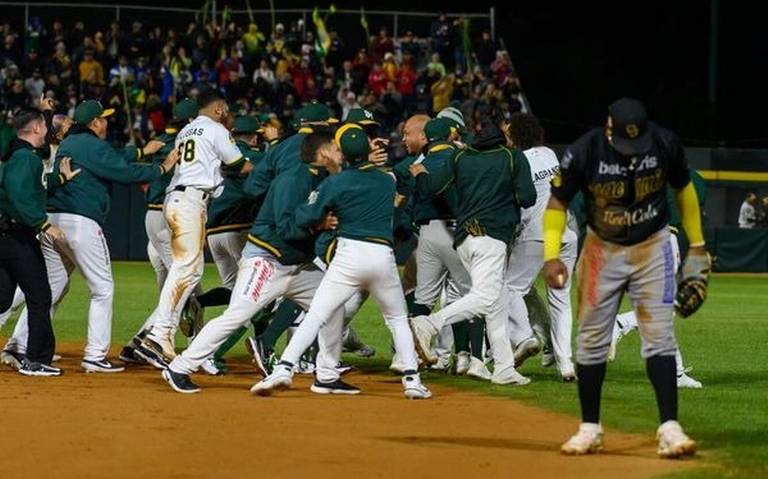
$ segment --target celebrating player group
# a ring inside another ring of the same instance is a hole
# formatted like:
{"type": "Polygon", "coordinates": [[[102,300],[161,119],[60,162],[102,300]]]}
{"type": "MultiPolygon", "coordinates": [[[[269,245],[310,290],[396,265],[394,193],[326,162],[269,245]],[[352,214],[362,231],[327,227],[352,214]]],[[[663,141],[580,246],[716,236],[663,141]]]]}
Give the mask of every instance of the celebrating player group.
{"type": "Polygon", "coordinates": [[[294,374],[313,372],[312,393],[355,395],[362,391],[342,378],[349,369],[340,359],[344,350],[368,357],[375,352],[357,337],[352,320],[366,298],[373,298],[390,334],[394,354],[390,369],[399,375],[406,399],[432,398],[419,369],[448,370],[498,385],[523,386],[531,382],[517,368],[540,352],[543,366],[554,366],[563,382],[577,382],[583,419],[577,433],[560,448],[564,454],[588,454],[601,450],[600,402],[607,361],[615,357],[618,340],[636,327],[659,409],[658,452],[663,458],[692,455],[696,446],[678,423],[677,387],[702,387],[684,370],[672,319],[692,315],[706,298],[710,262],[703,240],[700,205],[704,198],[676,135],[648,120],[643,104],[624,97],[609,106],[605,126],[592,130],[567,148],[561,158],[544,145],[544,132],[535,117],[525,112],[486,121],[469,132],[459,109],[448,107],[434,117],[414,114],[404,124],[401,138],[407,157],[394,164],[388,140],[371,111],[352,109],[340,123],[325,105],[313,102],[296,111],[290,134],[248,116],[233,118],[225,99],[214,89],[176,103],[168,130],[143,148],[115,149],[106,142],[106,118],[114,112],[91,100],[77,106],[73,122],[57,125],[53,139],[46,133],[53,120],[46,112],[22,111],[15,120],[18,135],[0,169],[0,325],[27,302],[12,336],[3,349],[2,361],[29,376],[57,376],[51,318],[66,294],[72,272],[79,268],[90,290],[87,342],[81,366],[90,373],[118,373],[135,364],[154,365],[174,392],[189,394],[202,391],[191,378],[200,369],[211,375],[226,373],[225,353],[244,336],[259,379],[249,391],[264,397],[292,387],[294,374]],[[114,182],[142,184],[146,187],[148,252],[160,289],[157,305],[114,362],[109,359],[114,282],[103,228],[110,206],[109,185],[114,182]],[[216,263],[222,285],[206,292],[200,285],[206,245],[216,263]],[[572,351],[571,284],[580,286],[575,356],[572,351]],[[409,259],[400,273],[394,252],[409,245],[409,259]],[[534,283],[541,272],[547,285],[546,300],[539,298],[534,283]],[[204,322],[204,307],[227,306],[219,316],[204,322]],[[618,314],[625,291],[634,311],[618,314]],[[277,355],[275,341],[290,332],[285,349],[277,355]],[[177,331],[187,338],[186,348],[176,347],[177,331]]]}

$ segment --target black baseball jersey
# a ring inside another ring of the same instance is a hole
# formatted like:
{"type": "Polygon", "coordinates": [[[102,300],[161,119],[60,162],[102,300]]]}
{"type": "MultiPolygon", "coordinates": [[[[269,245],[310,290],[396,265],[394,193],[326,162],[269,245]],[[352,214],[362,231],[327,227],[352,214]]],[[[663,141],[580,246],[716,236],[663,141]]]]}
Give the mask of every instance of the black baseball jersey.
{"type": "Polygon", "coordinates": [[[688,168],[683,148],[675,134],[650,122],[649,129],[653,139],[651,151],[643,155],[630,157],[622,155],[611,146],[602,128],[593,129],[569,147],[562,156],[560,174],[552,180],[552,195],[567,204],[580,190],[584,194],[588,224],[602,240],[624,245],[639,243],[665,226],[671,217],[666,199],[665,187],[667,183],[675,189],[684,188],[690,180],[688,168]]]}

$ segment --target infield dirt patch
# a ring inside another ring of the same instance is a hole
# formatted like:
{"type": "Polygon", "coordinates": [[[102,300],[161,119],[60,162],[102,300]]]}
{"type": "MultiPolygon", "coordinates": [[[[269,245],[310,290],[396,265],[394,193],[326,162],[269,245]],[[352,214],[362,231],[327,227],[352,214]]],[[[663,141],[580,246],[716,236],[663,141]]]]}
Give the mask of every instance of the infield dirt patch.
{"type": "Polygon", "coordinates": [[[248,389],[257,380],[249,364],[234,364],[226,377],[194,376],[204,390],[197,396],[173,393],[154,368],[140,367],[112,375],[85,374],[79,367],[80,345],[59,345],[65,375],[58,378],[27,378],[7,369],[0,370],[0,397],[3,443],[2,468],[4,477],[47,478],[232,478],[263,477],[364,478],[371,477],[404,478],[579,478],[646,478],[696,464],[658,460],[652,435],[638,436],[609,431],[606,436],[606,453],[588,457],[561,457],[558,445],[577,429],[577,419],[537,409],[512,400],[436,387],[432,401],[410,401],[403,399],[398,377],[351,373],[347,379],[364,390],[358,397],[319,396],[309,392],[310,377],[296,376],[295,389],[267,399],[250,395],[248,389]]]}

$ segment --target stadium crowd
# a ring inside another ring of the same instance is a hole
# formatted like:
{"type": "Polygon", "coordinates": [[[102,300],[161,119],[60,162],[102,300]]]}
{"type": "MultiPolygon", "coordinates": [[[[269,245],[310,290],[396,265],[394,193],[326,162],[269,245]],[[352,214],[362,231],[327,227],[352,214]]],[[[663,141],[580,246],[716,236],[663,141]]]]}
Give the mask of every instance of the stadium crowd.
{"type": "Polygon", "coordinates": [[[351,108],[363,107],[375,113],[386,130],[396,134],[403,119],[415,111],[437,112],[452,104],[462,109],[470,129],[488,114],[507,116],[524,109],[519,80],[507,53],[486,31],[470,41],[462,20],[439,15],[426,32],[407,31],[401,38],[393,38],[385,27],[369,37],[368,45],[348,43],[329,25],[330,42],[327,51],[318,45],[315,27],[298,20],[285,26],[279,22],[271,33],[261,31],[255,23],[190,23],[185,30],[133,22],[129,27],[113,22],[107,30],[88,28],[83,20],[69,24],[56,20],[47,26],[33,16],[25,32],[6,22],[0,26],[0,110],[4,120],[0,134],[0,154],[14,135],[9,121],[14,112],[25,106],[38,107],[42,94],[55,100],[57,112],[73,116],[75,106],[84,99],[99,99],[103,105],[119,112],[110,119],[109,140],[114,144],[143,143],[163,132],[176,102],[186,97],[194,97],[207,85],[223,91],[236,113],[260,115],[262,121],[270,120],[278,126],[289,123],[300,106],[314,99],[326,104],[342,119],[351,108]]]}

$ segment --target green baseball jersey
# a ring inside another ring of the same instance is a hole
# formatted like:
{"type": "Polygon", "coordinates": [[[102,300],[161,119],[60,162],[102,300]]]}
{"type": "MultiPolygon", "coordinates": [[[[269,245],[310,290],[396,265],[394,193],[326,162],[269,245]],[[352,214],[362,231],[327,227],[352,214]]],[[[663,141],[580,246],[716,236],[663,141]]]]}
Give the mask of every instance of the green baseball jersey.
{"type": "Polygon", "coordinates": [[[427,184],[429,189],[426,193],[437,195],[453,183],[457,194],[457,224],[454,245],[459,246],[467,236],[489,236],[509,244],[520,219],[520,209],[532,206],[536,200],[536,193],[527,160],[520,150],[499,145],[488,149],[468,148],[458,152],[449,166],[428,173],[432,176],[427,184]]]}
{"type": "MultiPolygon", "coordinates": [[[[62,142],[56,154],[56,169],[62,158],[71,157],[72,169],[80,169],[81,173],[63,186],[55,190],[48,200],[49,211],[72,213],[87,217],[102,225],[105,223],[110,207],[110,187],[112,182],[127,183],[143,183],[155,181],[161,174],[161,170],[158,166],[129,163],[125,161],[125,153],[115,149],[88,129],[79,128],[70,133],[62,142]]],[[[134,150],[134,154],[139,158],[139,154],[134,150]]]]}
{"type": "MultiPolygon", "coordinates": [[[[416,179],[415,200],[413,208],[413,220],[418,224],[427,224],[430,220],[441,219],[454,219],[457,208],[456,188],[452,183],[447,183],[444,188],[435,187],[432,183],[441,180],[429,174],[421,174],[416,179]],[[440,190],[436,195],[431,192],[440,190]]],[[[422,163],[428,171],[444,171],[450,168],[457,149],[449,143],[441,142],[429,146],[422,163]]]]}
{"type": "Polygon", "coordinates": [[[333,211],[339,219],[339,225],[336,231],[339,237],[390,245],[393,245],[393,225],[394,203],[396,189],[395,182],[391,175],[376,168],[371,164],[366,163],[362,166],[344,169],[341,173],[331,176],[321,183],[317,191],[312,193],[308,201],[296,209],[296,225],[307,229],[320,222],[326,213],[333,211]]]}
{"type": "Polygon", "coordinates": [[[43,161],[31,144],[18,138],[10,140],[8,151],[0,164],[0,211],[6,216],[17,223],[39,231],[48,227],[46,207],[47,192],[48,188],[60,183],[60,177],[54,173],[46,175],[44,171],[43,161]]]}
{"type": "Polygon", "coordinates": [[[311,133],[311,129],[305,128],[301,128],[299,132],[272,146],[267,150],[264,159],[258,163],[248,177],[244,186],[246,193],[254,197],[259,197],[265,195],[270,187],[270,183],[279,175],[293,168],[302,162],[301,157],[301,147],[305,134],[311,133]]]}
{"type": "MultiPolygon", "coordinates": [[[[147,208],[154,210],[162,210],[166,192],[173,175],[173,169],[149,183],[145,196],[147,208]]],[[[146,162],[159,167],[164,162],[166,157],[175,147],[175,140],[178,133],[177,129],[167,128],[164,133],[155,139],[166,143],[159,151],[152,155],[145,158],[146,162]]]]}
{"type": "MultiPolygon", "coordinates": [[[[244,192],[244,186],[247,176],[236,173],[224,174],[223,190],[221,194],[212,200],[208,207],[207,235],[230,231],[239,231],[247,229],[252,225],[258,204],[244,192]]],[[[246,143],[241,140],[236,140],[236,145],[246,159],[255,166],[262,160],[264,153],[252,148],[246,143]]]]}
{"type": "Polygon", "coordinates": [[[306,203],[310,195],[327,175],[326,171],[301,162],[293,168],[277,176],[270,185],[263,203],[249,232],[248,241],[272,254],[281,264],[290,265],[311,262],[314,257],[315,236],[309,228],[298,224],[296,216],[298,206],[306,203]]]}

